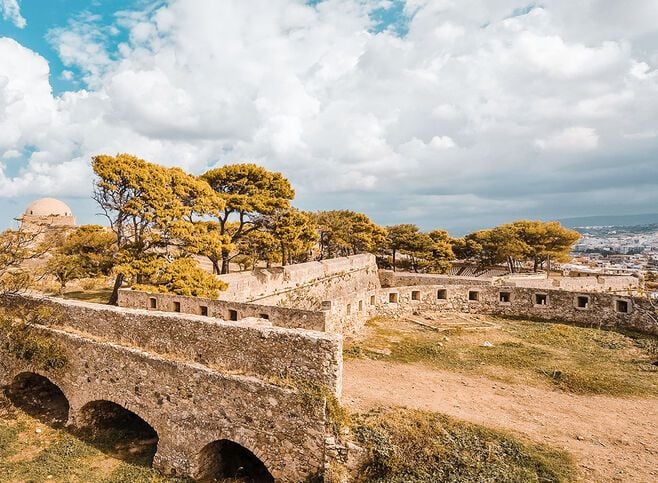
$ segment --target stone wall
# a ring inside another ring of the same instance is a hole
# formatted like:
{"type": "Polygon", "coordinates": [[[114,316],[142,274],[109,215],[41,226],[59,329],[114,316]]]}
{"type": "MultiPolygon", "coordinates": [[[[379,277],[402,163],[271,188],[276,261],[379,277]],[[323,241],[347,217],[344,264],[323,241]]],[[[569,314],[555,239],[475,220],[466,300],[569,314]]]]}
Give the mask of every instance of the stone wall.
{"type": "Polygon", "coordinates": [[[377,297],[377,312],[400,315],[426,310],[437,311],[451,311],[510,316],[531,319],[553,320],[590,326],[631,329],[647,333],[658,334],[658,318],[646,298],[642,297],[624,296],[599,292],[584,292],[549,289],[523,288],[512,286],[497,285],[457,284],[447,284],[404,286],[384,288],[379,291],[377,297]],[[617,302],[625,303],[628,311],[621,312],[617,302]],[[501,302],[501,293],[508,294],[509,302],[501,302]],[[539,304],[536,296],[545,296],[545,303],[539,304]]]}
{"type": "Polygon", "coordinates": [[[255,454],[278,481],[303,481],[322,472],[326,437],[325,399],[309,396],[294,385],[282,384],[276,376],[294,377],[299,381],[327,384],[336,394],[340,389],[341,339],[333,335],[276,328],[251,327],[240,323],[211,322],[192,315],[155,314],[145,311],[98,306],[93,304],[15,296],[0,298],[0,304],[7,309],[21,307],[44,316],[51,313],[48,325],[36,325],[35,329],[57,341],[68,357],[69,363],[64,369],[45,371],[7,353],[0,352],[0,383],[7,386],[19,372],[33,372],[47,377],[63,391],[70,404],[69,424],[75,426],[87,404],[96,401],[112,401],[137,414],[157,431],[159,439],[154,465],[165,472],[186,475],[193,474],[199,452],[210,442],[226,439],[238,443],[255,454]]]}
{"type": "Polygon", "coordinates": [[[321,407],[309,408],[307,402],[292,390],[265,383],[257,379],[236,375],[222,375],[195,364],[188,364],[145,353],[137,349],[96,342],[69,333],[49,331],[64,348],[70,360],[69,366],[57,372],[44,371],[18,360],[0,356],[0,383],[7,386],[19,372],[34,372],[47,377],[63,391],[70,404],[69,425],[74,426],[86,404],[96,401],[110,401],[118,404],[139,416],[157,431],[159,440],[153,466],[166,473],[192,475],[197,455],[206,444],[222,439],[234,441],[254,453],[274,476],[286,481],[297,481],[320,472],[323,465],[324,424],[321,407]]]}
{"type": "Polygon", "coordinates": [[[119,290],[118,306],[123,307],[143,309],[151,311],[175,312],[198,315],[225,320],[240,320],[250,318],[262,319],[259,324],[281,327],[321,331],[325,331],[326,317],[323,312],[288,308],[268,305],[236,302],[196,297],[190,297],[167,294],[145,292],[128,289],[119,290]]]}
{"type": "Polygon", "coordinates": [[[313,310],[320,309],[322,302],[358,291],[373,290],[379,286],[378,274],[374,256],[370,254],[363,254],[353,256],[267,269],[258,269],[254,271],[228,274],[218,277],[228,284],[228,289],[220,295],[220,299],[268,305],[313,310]]]}
{"type": "Polygon", "coordinates": [[[580,290],[606,292],[631,292],[637,290],[640,286],[640,282],[638,278],[629,276],[601,276],[571,277],[547,278],[542,280],[517,278],[519,279],[510,279],[516,287],[559,289],[570,291],[576,291],[580,290]]]}
{"type": "Polygon", "coordinates": [[[243,373],[268,380],[288,378],[293,379],[306,378],[326,386],[339,394],[342,375],[342,341],[339,335],[325,333],[264,326],[242,321],[230,322],[187,314],[153,312],[35,296],[12,297],[7,295],[0,300],[3,306],[20,306],[30,311],[47,309],[54,314],[53,323],[108,342],[139,348],[151,353],[163,355],[191,363],[199,363],[222,371],[243,373]]]}
{"type": "Polygon", "coordinates": [[[492,280],[490,279],[478,277],[464,277],[447,275],[433,274],[420,274],[405,272],[395,272],[388,270],[379,270],[379,276],[381,287],[414,286],[423,285],[446,284],[444,285],[463,284],[468,283],[468,284],[485,286],[491,284],[492,280]]]}

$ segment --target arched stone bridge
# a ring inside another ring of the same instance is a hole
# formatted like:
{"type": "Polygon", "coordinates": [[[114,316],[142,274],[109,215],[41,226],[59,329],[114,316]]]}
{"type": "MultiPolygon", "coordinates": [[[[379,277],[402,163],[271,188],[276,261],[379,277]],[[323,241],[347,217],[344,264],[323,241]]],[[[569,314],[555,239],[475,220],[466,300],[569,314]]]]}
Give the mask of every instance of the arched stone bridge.
{"type": "Polygon", "coordinates": [[[228,322],[191,315],[167,314],[32,297],[4,297],[1,304],[7,308],[46,314],[35,329],[56,341],[65,351],[69,363],[62,369],[48,371],[0,350],[0,383],[16,394],[44,384],[51,400],[53,388],[47,389],[47,380],[60,390],[68,410],[63,417],[70,427],[85,427],[100,419],[111,420],[117,410],[146,423],[154,432],[157,446],[152,465],[164,473],[197,477],[229,476],[231,457],[265,470],[262,482],[271,477],[277,481],[302,481],[322,472],[326,439],[325,402],[322,397],[311,396],[289,381],[305,381],[339,395],[341,374],[341,339],[336,335],[263,326],[247,322],[228,322]]]}

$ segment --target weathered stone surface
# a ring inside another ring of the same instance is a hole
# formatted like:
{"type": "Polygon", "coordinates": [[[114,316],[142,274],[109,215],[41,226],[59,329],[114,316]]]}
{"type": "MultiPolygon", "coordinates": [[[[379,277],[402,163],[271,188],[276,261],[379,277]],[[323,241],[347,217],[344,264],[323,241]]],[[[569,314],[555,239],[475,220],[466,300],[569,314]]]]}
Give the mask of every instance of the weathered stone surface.
{"type": "Polygon", "coordinates": [[[54,338],[64,348],[69,360],[68,367],[55,371],[44,371],[6,353],[0,353],[0,382],[7,386],[19,372],[33,372],[45,376],[62,389],[70,404],[69,423],[75,425],[81,410],[89,402],[101,400],[114,402],[138,415],[158,432],[159,442],[154,465],[166,472],[187,475],[193,474],[198,452],[209,443],[222,439],[233,441],[253,452],[278,481],[301,481],[322,471],[324,465],[325,425],[324,400],[311,398],[290,387],[276,383],[278,374],[312,383],[324,384],[335,393],[340,392],[341,338],[331,334],[275,328],[254,327],[219,321],[210,322],[199,317],[157,313],[74,302],[14,296],[1,299],[4,306],[22,305],[31,310],[48,307],[56,314],[56,326],[35,326],[38,330],[54,338]]]}

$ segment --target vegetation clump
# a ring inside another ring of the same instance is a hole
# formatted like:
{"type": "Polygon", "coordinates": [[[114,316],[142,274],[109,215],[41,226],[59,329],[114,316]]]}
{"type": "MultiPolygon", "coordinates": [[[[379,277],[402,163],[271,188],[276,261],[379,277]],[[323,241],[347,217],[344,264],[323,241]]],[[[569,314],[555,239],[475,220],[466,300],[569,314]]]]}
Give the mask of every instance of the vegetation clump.
{"type": "Polygon", "coordinates": [[[31,363],[44,370],[58,370],[64,368],[68,363],[68,356],[62,346],[44,333],[39,331],[34,325],[34,320],[29,318],[17,318],[4,311],[0,316],[0,350],[5,352],[17,358],[31,363]]]}
{"type": "Polygon", "coordinates": [[[481,375],[506,382],[540,385],[548,384],[560,390],[578,394],[605,394],[623,396],[658,395],[658,366],[654,365],[658,340],[655,336],[565,325],[556,323],[501,319],[493,319],[500,329],[484,331],[449,330],[445,331],[434,331],[412,324],[379,317],[369,322],[369,336],[362,340],[345,344],[344,357],[377,359],[409,363],[423,363],[437,368],[481,375]],[[483,344],[484,340],[490,342],[490,346],[483,344]]]}
{"type": "Polygon", "coordinates": [[[576,471],[572,459],[566,452],[554,450],[544,446],[524,442],[504,432],[490,429],[477,425],[458,421],[444,415],[416,410],[397,408],[387,408],[372,411],[355,417],[353,432],[357,440],[368,452],[360,470],[357,482],[411,483],[432,482],[563,482],[576,480],[576,471]]]}

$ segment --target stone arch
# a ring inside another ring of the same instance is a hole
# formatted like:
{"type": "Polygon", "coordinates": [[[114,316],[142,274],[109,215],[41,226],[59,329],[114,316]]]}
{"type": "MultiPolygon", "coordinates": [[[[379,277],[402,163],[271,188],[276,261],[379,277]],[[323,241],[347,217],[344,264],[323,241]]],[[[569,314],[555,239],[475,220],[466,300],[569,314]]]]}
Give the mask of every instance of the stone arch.
{"type": "Polygon", "coordinates": [[[222,481],[226,479],[248,483],[273,483],[275,479],[266,466],[266,460],[243,445],[229,439],[218,439],[204,446],[195,456],[192,475],[195,480],[203,483],[207,482],[222,481]]]}
{"type": "Polygon", "coordinates": [[[5,388],[5,394],[12,404],[43,423],[56,427],[64,427],[69,419],[70,403],[68,398],[60,386],[47,377],[36,372],[23,371],[15,374],[11,381],[5,388]]]}
{"type": "Polygon", "coordinates": [[[77,411],[75,421],[79,436],[108,454],[131,463],[149,467],[153,466],[153,460],[157,450],[160,437],[154,426],[138,414],[122,405],[107,399],[96,399],[86,403],[77,411]]]}

